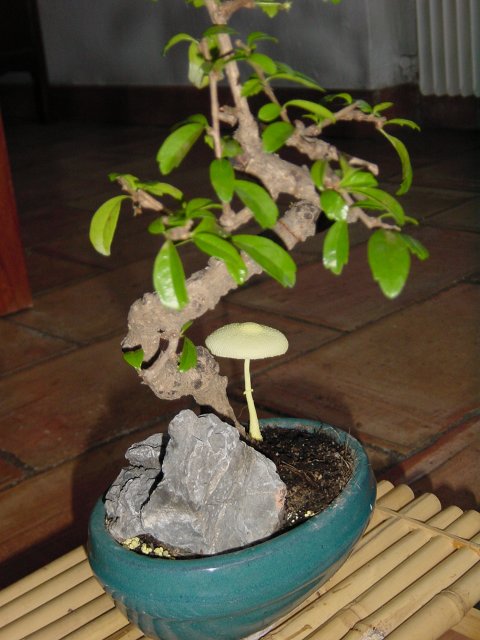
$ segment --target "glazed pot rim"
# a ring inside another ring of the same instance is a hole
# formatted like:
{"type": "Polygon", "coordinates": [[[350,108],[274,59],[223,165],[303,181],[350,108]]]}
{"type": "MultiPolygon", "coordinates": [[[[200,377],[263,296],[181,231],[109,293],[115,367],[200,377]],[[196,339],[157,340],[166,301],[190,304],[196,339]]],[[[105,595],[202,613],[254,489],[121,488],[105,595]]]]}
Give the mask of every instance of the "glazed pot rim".
{"type": "Polygon", "coordinates": [[[103,497],[98,500],[93,512],[90,525],[109,547],[112,554],[121,556],[123,562],[140,567],[151,567],[153,561],[171,566],[171,570],[179,571],[203,570],[214,571],[223,567],[227,556],[229,563],[254,562],[259,553],[266,552],[274,554],[288,549],[290,544],[295,544],[299,537],[306,540],[310,537],[311,532],[331,525],[331,521],[335,520],[337,512],[342,510],[358,492],[358,486],[365,484],[357,477],[360,473],[364,478],[371,473],[368,459],[362,446],[356,438],[341,429],[320,421],[294,418],[273,417],[259,420],[264,427],[275,426],[282,428],[290,428],[295,424],[307,430],[312,429],[324,431],[338,442],[344,442],[354,456],[352,475],[348,482],[338,496],[322,511],[300,524],[246,547],[223,552],[213,555],[189,558],[170,559],[154,558],[137,554],[126,548],[112,538],[105,527],[104,506],[103,497]]]}

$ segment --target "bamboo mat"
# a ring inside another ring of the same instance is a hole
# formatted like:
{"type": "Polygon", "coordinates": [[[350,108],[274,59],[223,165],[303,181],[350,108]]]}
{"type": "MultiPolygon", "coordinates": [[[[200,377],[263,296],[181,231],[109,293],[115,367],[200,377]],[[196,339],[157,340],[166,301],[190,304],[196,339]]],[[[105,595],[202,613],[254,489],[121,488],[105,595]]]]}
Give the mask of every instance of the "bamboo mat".
{"type": "MultiPolygon", "coordinates": [[[[471,608],[480,600],[480,513],[473,511],[464,512],[457,507],[442,508],[436,496],[428,493],[416,498],[409,487],[383,481],[378,484],[376,506],[370,525],[349,559],[331,579],[285,618],[263,635],[264,640],[384,640],[436,640],[453,627],[455,632],[451,637],[480,640],[480,611],[471,608]]],[[[125,619],[92,575],[83,547],[79,547],[0,592],[0,640],[138,640],[146,637],[125,619]]]]}

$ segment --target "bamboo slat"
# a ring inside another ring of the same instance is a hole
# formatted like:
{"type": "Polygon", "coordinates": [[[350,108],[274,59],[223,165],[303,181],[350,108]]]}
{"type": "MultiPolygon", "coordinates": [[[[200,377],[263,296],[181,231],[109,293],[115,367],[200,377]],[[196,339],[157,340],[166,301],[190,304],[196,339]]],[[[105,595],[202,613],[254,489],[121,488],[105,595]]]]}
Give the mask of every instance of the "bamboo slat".
{"type": "MultiPolygon", "coordinates": [[[[392,640],[436,640],[452,627],[465,638],[480,640],[480,613],[472,608],[480,599],[480,514],[473,511],[464,513],[457,507],[442,508],[436,496],[428,494],[415,498],[410,488],[404,485],[395,486],[383,480],[377,487],[377,505],[366,532],[347,561],[334,576],[271,630],[262,636],[264,640],[363,640],[377,638],[392,640]]],[[[0,592],[0,640],[142,640],[146,637],[120,613],[92,575],[84,549],[79,548],[0,592]]]]}
{"type": "MultiPolygon", "coordinates": [[[[130,625],[125,617],[118,609],[114,608],[98,617],[91,622],[76,630],[66,635],[63,640],[104,640],[113,634],[122,631],[130,625]]],[[[119,635],[123,640],[124,636],[119,635]]]]}
{"type": "MultiPolygon", "coordinates": [[[[446,587],[457,576],[462,575],[471,562],[475,562],[473,553],[459,562],[459,557],[448,563],[455,550],[452,544],[442,537],[436,537],[431,540],[389,574],[377,582],[352,604],[338,613],[322,628],[319,636],[331,639],[358,640],[365,637],[364,632],[375,629],[387,636],[392,630],[439,590],[446,587]],[[446,556],[446,561],[442,562],[446,556]]],[[[411,534],[420,533],[420,529],[411,534]]]]}
{"type": "Polygon", "coordinates": [[[144,634],[136,627],[131,623],[119,631],[113,634],[108,636],[105,640],[141,640],[145,638],[144,634]]]}
{"type": "Polygon", "coordinates": [[[101,586],[96,579],[90,572],[90,577],[30,611],[27,614],[17,618],[8,624],[0,628],[0,640],[22,640],[30,634],[85,604],[94,598],[101,596],[104,592],[101,586]]]}
{"type": "MultiPolygon", "coordinates": [[[[355,553],[344,566],[325,587],[327,591],[302,611],[292,616],[280,627],[267,637],[277,640],[286,640],[292,638],[299,640],[309,637],[312,631],[322,625],[322,634],[329,640],[343,637],[355,623],[374,611],[393,595],[392,590],[398,592],[407,584],[422,575],[427,566],[434,566],[440,557],[440,553],[454,552],[448,541],[436,551],[427,545],[432,536],[425,530],[418,529],[405,535],[398,542],[393,537],[393,543],[357,570],[350,572],[350,567],[355,565],[355,553]],[[344,579],[337,580],[339,574],[344,579]],[[353,607],[348,605],[354,601],[353,607]]],[[[448,528],[456,526],[455,532],[460,531],[472,535],[480,529],[480,514],[473,513],[479,517],[474,524],[466,513],[448,528]]],[[[430,520],[431,527],[443,523],[439,513],[430,520]]],[[[385,529],[386,534],[391,531],[385,529]]]]}
{"type": "MultiPolygon", "coordinates": [[[[19,596],[3,605],[0,609],[0,619],[3,625],[7,625],[19,618],[23,617],[31,611],[50,601],[57,596],[91,578],[92,574],[88,561],[85,556],[84,560],[55,575],[42,583],[23,593],[19,596]]],[[[2,638],[1,631],[0,632],[0,638],[2,638]]]]}
{"type": "Polygon", "coordinates": [[[480,581],[480,563],[477,564],[453,584],[433,597],[430,601],[392,633],[389,637],[392,640],[408,640],[412,639],[412,634],[421,630],[423,640],[435,640],[456,624],[460,622],[477,601],[477,592],[480,581]]]}
{"type": "Polygon", "coordinates": [[[94,620],[106,612],[113,609],[115,605],[111,598],[107,594],[103,593],[101,595],[73,611],[71,611],[66,614],[27,636],[24,640],[60,640],[64,639],[66,635],[73,632],[94,620]]]}
{"type": "MultiPolygon", "coordinates": [[[[0,591],[0,607],[39,586],[77,564],[86,560],[86,553],[84,547],[79,547],[48,564],[11,585],[0,591]]],[[[0,620],[3,619],[4,612],[0,609],[0,620]]]]}
{"type": "Polygon", "coordinates": [[[384,495],[388,492],[392,490],[394,488],[394,484],[391,482],[387,480],[382,480],[377,483],[376,498],[377,501],[384,495]]]}

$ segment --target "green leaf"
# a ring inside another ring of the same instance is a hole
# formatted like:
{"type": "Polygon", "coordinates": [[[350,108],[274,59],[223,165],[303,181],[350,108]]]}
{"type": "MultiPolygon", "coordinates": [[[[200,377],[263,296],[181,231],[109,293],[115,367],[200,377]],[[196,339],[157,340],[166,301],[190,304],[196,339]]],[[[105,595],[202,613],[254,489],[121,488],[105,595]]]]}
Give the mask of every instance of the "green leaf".
{"type": "Polygon", "coordinates": [[[310,77],[300,72],[296,71],[286,64],[277,62],[278,72],[268,80],[281,79],[297,83],[312,89],[324,92],[324,89],[310,77]]]}
{"type": "Polygon", "coordinates": [[[100,206],[94,214],[91,220],[89,234],[90,241],[95,249],[101,254],[105,256],[110,256],[111,245],[116,228],[121,207],[122,202],[131,197],[126,195],[120,195],[110,199],[100,206]]]}
{"type": "Polygon", "coordinates": [[[284,107],[293,106],[302,109],[311,113],[318,117],[320,120],[326,119],[330,119],[335,122],[335,117],[334,113],[324,106],[308,100],[299,99],[295,99],[289,101],[284,104],[284,107]]]}
{"type": "Polygon", "coordinates": [[[273,0],[256,0],[256,5],[265,13],[272,18],[276,16],[280,10],[289,10],[291,6],[291,2],[280,2],[273,0]]]}
{"type": "Polygon", "coordinates": [[[245,206],[251,210],[255,219],[262,228],[270,228],[274,226],[278,217],[278,208],[275,202],[267,191],[263,187],[252,182],[241,180],[235,180],[235,192],[245,206]]]}
{"type": "Polygon", "coordinates": [[[330,220],[341,221],[345,221],[347,218],[349,209],[349,205],[345,201],[341,195],[336,191],[331,189],[327,189],[322,192],[320,196],[320,205],[325,214],[330,220]]]}
{"type": "Polygon", "coordinates": [[[269,80],[285,80],[299,84],[308,88],[324,92],[324,89],[313,80],[304,75],[297,72],[291,72],[293,73],[281,72],[277,73],[269,78],[269,80]]]}
{"type": "Polygon", "coordinates": [[[210,180],[213,187],[220,200],[224,202],[230,202],[234,193],[235,173],[231,164],[227,159],[214,159],[210,165],[210,180]]]}
{"type": "Polygon", "coordinates": [[[219,226],[216,218],[210,211],[205,211],[202,215],[201,221],[199,223],[195,228],[192,233],[192,235],[204,233],[211,233],[217,235],[219,234],[219,226]]]}
{"type": "Polygon", "coordinates": [[[178,370],[183,373],[196,366],[197,362],[197,351],[195,346],[193,342],[188,338],[184,336],[182,351],[179,360],[178,366],[178,370]]]}
{"type": "Polygon", "coordinates": [[[242,88],[242,93],[241,91],[243,97],[250,97],[256,95],[262,91],[263,89],[262,83],[258,77],[256,76],[250,78],[244,82],[242,88]]]}
{"type": "Polygon", "coordinates": [[[378,186],[378,182],[374,175],[369,172],[362,171],[358,170],[354,170],[347,175],[343,177],[339,185],[340,187],[348,190],[350,189],[354,190],[355,188],[362,187],[374,187],[378,186]]]}
{"type": "Polygon", "coordinates": [[[130,174],[121,174],[116,172],[108,173],[109,180],[113,182],[119,179],[123,179],[122,180],[131,191],[137,190],[138,186],[138,178],[130,174]]]}
{"type": "Polygon", "coordinates": [[[410,268],[410,254],[407,246],[400,234],[390,231],[379,229],[373,233],[368,242],[368,260],[374,280],[378,283],[384,295],[390,298],[394,298],[398,296],[402,290],[406,282],[410,268]]]}
{"type": "Polygon", "coordinates": [[[260,40],[267,40],[273,42],[278,42],[278,39],[263,32],[256,31],[249,34],[247,38],[247,45],[251,48],[254,44],[256,42],[260,40]]]}
{"type": "Polygon", "coordinates": [[[402,195],[409,191],[412,182],[413,174],[412,168],[408,151],[403,142],[397,138],[389,134],[381,128],[380,131],[393,146],[400,158],[402,169],[402,182],[396,193],[398,195],[402,195]]]}
{"type": "Polygon", "coordinates": [[[193,240],[196,246],[202,251],[207,254],[223,261],[226,266],[228,271],[236,283],[240,285],[244,283],[247,273],[247,268],[243,260],[238,252],[228,241],[221,238],[217,235],[210,233],[197,233],[193,235],[193,240]]]}
{"type": "Polygon", "coordinates": [[[189,320],[182,326],[180,331],[181,335],[185,334],[188,329],[193,325],[193,320],[189,320]]]}
{"type": "Polygon", "coordinates": [[[310,169],[310,174],[313,181],[315,185],[318,190],[323,191],[324,187],[324,182],[325,174],[329,166],[327,160],[316,160],[310,169]]]}
{"type": "Polygon", "coordinates": [[[205,87],[209,84],[209,80],[207,66],[207,62],[202,54],[201,55],[199,44],[198,42],[192,42],[189,47],[188,54],[189,63],[188,74],[188,79],[196,88],[201,89],[205,87]]]}
{"type": "Polygon", "coordinates": [[[383,102],[374,106],[372,110],[373,114],[377,115],[383,111],[387,110],[393,106],[393,102],[383,102]]]}
{"type": "Polygon", "coordinates": [[[344,155],[340,155],[339,160],[340,167],[343,178],[347,178],[348,177],[356,171],[358,171],[358,168],[356,168],[350,165],[348,161],[345,157],[344,155]]]}
{"type": "Polygon", "coordinates": [[[226,136],[221,139],[222,149],[222,157],[227,158],[232,158],[237,156],[241,154],[243,150],[241,146],[237,141],[230,137],[226,136]]]}
{"type": "Polygon", "coordinates": [[[426,260],[429,256],[429,252],[425,246],[417,239],[409,235],[401,233],[401,236],[408,248],[411,253],[421,260],[426,260]]]}
{"type": "Polygon", "coordinates": [[[349,105],[353,103],[354,101],[353,97],[349,94],[344,92],[340,93],[334,94],[330,94],[324,97],[324,100],[328,102],[332,102],[336,100],[340,100],[345,104],[349,105]]]}
{"type": "Polygon", "coordinates": [[[185,211],[189,218],[198,217],[200,216],[195,215],[204,211],[208,211],[212,208],[221,208],[221,205],[217,204],[209,198],[194,198],[186,204],[185,211]]]}
{"type": "Polygon", "coordinates": [[[263,148],[268,153],[273,153],[282,147],[295,130],[295,126],[287,122],[275,122],[272,124],[268,125],[262,133],[263,148]]]}
{"type": "Polygon", "coordinates": [[[168,227],[172,228],[179,227],[183,227],[186,223],[186,218],[184,209],[174,212],[169,213],[167,217],[165,222],[168,227]]]}
{"type": "Polygon", "coordinates": [[[201,114],[193,114],[189,116],[188,116],[184,122],[180,123],[181,125],[189,123],[196,123],[200,124],[205,128],[207,128],[209,123],[205,115],[201,114]]]}
{"type": "Polygon", "coordinates": [[[226,25],[213,25],[205,30],[203,33],[203,37],[207,38],[221,34],[228,34],[232,35],[238,33],[236,30],[226,25]]]}
{"type": "Polygon", "coordinates": [[[214,143],[213,138],[210,134],[206,134],[204,137],[204,141],[210,149],[215,150],[215,146],[214,143]]]}
{"type": "Polygon", "coordinates": [[[268,56],[264,54],[255,52],[248,56],[247,61],[254,66],[260,67],[263,71],[269,75],[275,74],[277,70],[277,66],[275,62],[268,56]]]}
{"type": "Polygon", "coordinates": [[[170,241],[166,241],[158,253],[154,263],[153,274],[153,283],[162,303],[168,308],[176,310],[181,310],[188,302],[188,295],[186,286],[184,269],[178,252],[174,244],[170,241]]]}
{"type": "Polygon", "coordinates": [[[189,34],[185,33],[179,33],[170,38],[170,39],[165,46],[163,50],[164,56],[172,47],[180,42],[185,41],[192,42],[196,42],[198,41],[189,34]]]}
{"type": "Polygon", "coordinates": [[[162,234],[165,232],[165,225],[162,219],[163,218],[157,218],[149,224],[148,228],[148,232],[153,235],[157,235],[162,234]]]}
{"type": "Polygon", "coordinates": [[[270,18],[272,18],[276,16],[279,10],[279,7],[274,5],[270,5],[263,3],[259,3],[259,5],[263,12],[267,14],[270,18]]]}
{"type": "Polygon", "coordinates": [[[296,265],[292,258],[285,250],[270,239],[259,236],[244,234],[232,236],[232,240],[237,247],[249,255],[256,263],[260,265],[265,272],[284,286],[289,287],[293,287],[296,279],[296,265]]]}
{"type": "MultiPolygon", "coordinates": [[[[356,187],[351,189],[352,192],[364,195],[369,199],[371,204],[376,208],[380,210],[386,210],[391,214],[399,225],[403,225],[405,222],[405,214],[402,206],[395,198],[385,191],[377,188],[363,187],[356,187]]],[[[358,206],[362,207],[363,203],[360,199],[358,206]]]]}
{"type": "Polygon", "coordinates": [[[412,224],[416,226],[417,226],[420,224],[418,220],[415,218],[411,216],[407,216],[406,214],[405,219],[405,223],[408,224],[412,224]]]}
{"type": "Polygon", "coordinates": [[[356,100],[356,103],[359,109],[363,112],[367,114],[372,114],[373,110],[372,106],[364,100],[359,99],[361,100],[356,100]]]}
{"type": "Polygon", "coordinates": [[[122,353],[123,358],[128,364],[137,369],[140,369],[143,362],[144,357],[144,353],[143,349],[139,348],[132,350],[126,351],[122,353]]]}
{"type": "Polygon", "coordinates": [[[349,244],[348,223],[342,220],[338,220],[329,228],[326,234],[323,245],[323,262],[324,266],[336,275],[340,275],[344,266],[348,263],[349,255],[349,244]]]}
{"type": "Polygon", "coordinates": [[[200,136],[204,128],[203,124],[195,122],[191,122],[178,128],[167,137],[163,143],[157,155],[157,160],[161,172],[165,175],[169,173],[175,168],[179,166],[196,141],[200,136]]]}
{"type": "Polygon", "coordinates": [[[258,113],[258,117],[261,121],[266,122],[270,122],[277,119],[281,112],[281,106],[275,103],[271,102],[262,106],[258,113]]]}
{"type": "Polygon", "coordinates": [[[170,184],[161,182],[153,181],[146,182],[137,182],[137,188],[147,192],[153,195],[159,196],[168,195],[178,200],[182,199],[183,195],[182,191],[170,184]]]}
{"type": "Polygon", "coordinates": [[[385,122],[383,126],[385,127],[385,126],[393,124],[393,125],[406,126],[414,130],[420,131],[421,130],[418,124],[411,120],[402,118],[395,118],[389,120],[385,122]]]}

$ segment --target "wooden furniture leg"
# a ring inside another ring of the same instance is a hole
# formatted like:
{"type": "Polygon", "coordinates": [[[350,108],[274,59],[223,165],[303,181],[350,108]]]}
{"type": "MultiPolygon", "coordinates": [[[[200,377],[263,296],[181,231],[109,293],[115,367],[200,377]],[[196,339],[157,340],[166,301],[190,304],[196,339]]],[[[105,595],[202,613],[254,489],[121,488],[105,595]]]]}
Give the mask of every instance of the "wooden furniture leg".
{"type": "Polygon", "coordinates": [[[32,305],[32,297],[28,281],[23,249],[20,237],[18,218],[11,175],[7,148],[2,120],[0,115],[0,250],[0,315],[9,314],[32,305]]]}

